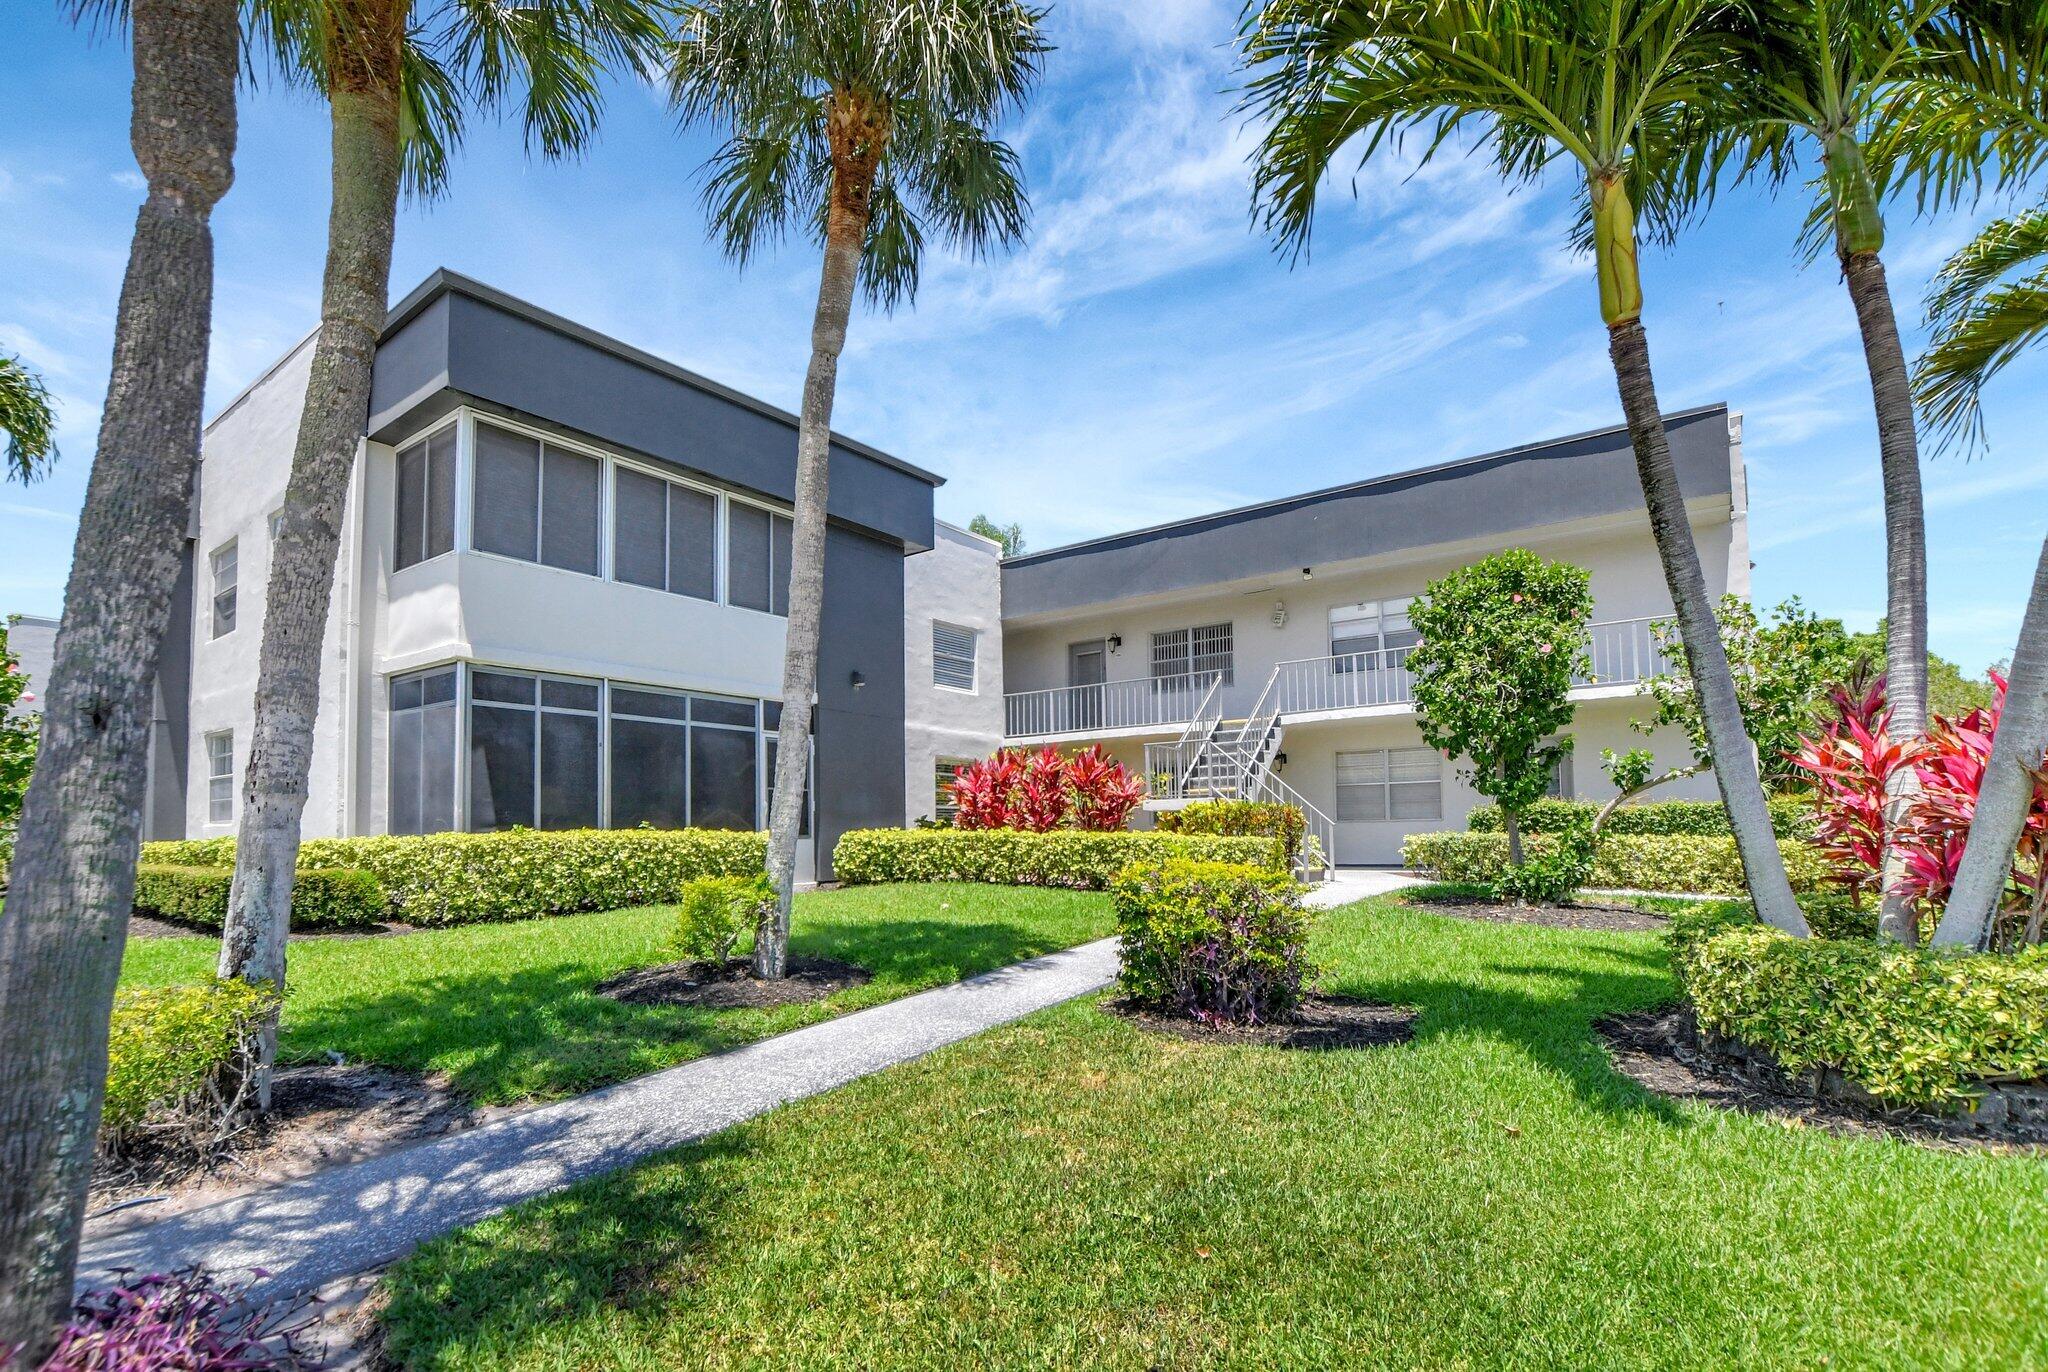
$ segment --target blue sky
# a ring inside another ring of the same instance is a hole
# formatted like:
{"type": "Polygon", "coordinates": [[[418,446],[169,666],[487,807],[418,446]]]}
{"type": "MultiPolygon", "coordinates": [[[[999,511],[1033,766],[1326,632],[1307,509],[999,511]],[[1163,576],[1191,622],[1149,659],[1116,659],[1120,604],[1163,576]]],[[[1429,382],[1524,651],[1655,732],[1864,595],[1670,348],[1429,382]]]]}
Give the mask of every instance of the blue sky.
{"type": "MultiPolygon", "coordinates": [[[[1235,4],[1201,0],[1055,0],[1046,77],[1030,107],[1004,130],[1023,158],[1035,209],[1029,243],[992,263],[932,259],[914,308],[856,316],[841,372],[836,427],[945,475],[940,516],[1017,519],[1037,547],[1619,421],[1589,266],[1565,248],[1573,187],[1565,178],[1510,196],[1480,161],[1373,165],[1326,196],[1311,260],[1291,267],[1248,227],[1245,136],[1226,91],[1235,4]]],[[[708,136],[679,134],[654,91],[630,84],[614,90],[601,143],[581,161],[553,166],[527,158],[515,127],[473,127],[445,200],[403,209],[392,280],[394,298],[439,265],[465,272],[786,407],[798,400],[818,269],[814,249],[795,243],[739,272],[708,243],[698,195],[708,136]]],[[[1865,628],[1883,608],[1883,547],[1874,430],[1853,313],[1831,261],[1804,267],[1795,246],[1802,205],[1736,190],[1680,248],[1646,256],[1647,324],[1666,408],[1724,401],[1745,413],[1758,601],[1793,596],[1865,628]]],[[[18,115],[0,128],[0,344],[41,366],[60,404],[62,466],[36,486],[0,485],[0,613],[58,611],[106,377],[114,311],[140,184],[127,144],[128,54],[69,26],[43,0],[17,0],[4,21],[0,78],[18,115]]],[[[217,290],[209,413],[316,322],[327,201],[325,116],[309,99],[272,90],[244,96],[236,186],[216,214],[217,290]]],[[[1927,463],[1933,644],[1972,671],[2009,654],[2048,511],[2048,467],[2035,436],[2048,429],[2044,358],[2015,365],[1987,398],[1993,447],[1974,461],[1943,455],[1927,463]]],[[[1918,224],[1898,215],[1886,256],[1904,324],[1913,329],[1926,276],[1971,230],[1967,219],[1918,224]]]]}

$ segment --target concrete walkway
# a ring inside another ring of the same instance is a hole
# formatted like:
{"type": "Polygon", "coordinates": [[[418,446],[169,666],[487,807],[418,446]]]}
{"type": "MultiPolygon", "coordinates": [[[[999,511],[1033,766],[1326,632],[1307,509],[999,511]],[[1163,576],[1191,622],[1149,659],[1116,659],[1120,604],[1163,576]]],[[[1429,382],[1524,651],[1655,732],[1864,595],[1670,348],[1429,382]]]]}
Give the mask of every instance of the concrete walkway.
{"type": "Polygon", "coordinates": [[[1310,889],[1306,902],[1311,908],[1330,909],[1371,897],[1386,895],[1405,888],[1425,884],[1425,879],[1397,869],[1387,868],[1338,868],[1328,880],[1310,889]]]}
{"type": "Polygon", "coordinates": [[[196,1262],[239,1281],[260,1267],[267,1275],[254,1289],[262,1297],[293,1296],[400,1257],[425,1240],[478,1221],[508,1207],[716,1133],[784,1103],[817,1094],[1109,984],[1117,972],[1116,940],[1106,938],[483,1125],[469,1131],[233,1198],[217,1205],[133,1227],[89,1226],[78,1269],[80,1289],[104,1283],[113,1268],[152,1273],[196,1262]]]}

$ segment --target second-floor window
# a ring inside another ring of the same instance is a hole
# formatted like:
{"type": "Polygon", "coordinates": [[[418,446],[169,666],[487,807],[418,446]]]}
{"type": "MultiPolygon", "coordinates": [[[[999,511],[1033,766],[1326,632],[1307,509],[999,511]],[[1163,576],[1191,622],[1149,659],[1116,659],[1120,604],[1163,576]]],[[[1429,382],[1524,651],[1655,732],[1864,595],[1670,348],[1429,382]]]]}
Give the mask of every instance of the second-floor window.
{"type": "Polygon", "coordinates": [[[792,556],[793,522],[788,516],[732,499],[728,502],[727,603],[784,617],[788,614],[789,575],[792,556]]]}
{"type": "Polygon", "coordinates": [[[973,629],[934,621],[932,626],[933,640],[933,679],[935,685],[971,692],[975,690],[976,646],[977,635],[973,629]]]}
{"type": "Polygon", "coordinates": [[[237,540],[230,539],[212,552],[209,560],[212,590],[211,597],[211,637],[217,638],[232,632],[236,626],[237,609],[238,561],[237,540]]]}
{"type": "Polygon", "coordinates": [[[1156,632],[1151,635],[1151,669],[1153,677],[1162,678],[1194,673],[1219,672],[1225,685],[1231,684],[1234,676],[1233,624],[1224,623],[1156,632]]]}
{"type": "Polygon", "coordinates": [[[593,575],[600,571],[599,542],[602,464],[598,459],[491,424],[479,422],[475,427],[473,542],[477,550],[593,575]]]}
{"type": "Polygon", "coordinates": [[[394,571],[451,551],[454,545],[457,427],[451,423],[434,434],[400,450],[397,456],[397,484],[395,504],[394,571]]]}
{"type": "Polygon", "coordinates": [[[616,466],[614,488],[614,575],[618,580],[705,600],[716,600],[717,534],[719,499],[714,493],[650,475],[624,466],[616,466]]]}
{"type": "Polygon", "coordinates": [[[1415,597],[1399,597],[1334,607],[1329,611],[1329,652],[1338,671],[1357,670],[1367,671],[1400,665],[1420,639],[1409,618],[1409,608],[1415,597]]]}

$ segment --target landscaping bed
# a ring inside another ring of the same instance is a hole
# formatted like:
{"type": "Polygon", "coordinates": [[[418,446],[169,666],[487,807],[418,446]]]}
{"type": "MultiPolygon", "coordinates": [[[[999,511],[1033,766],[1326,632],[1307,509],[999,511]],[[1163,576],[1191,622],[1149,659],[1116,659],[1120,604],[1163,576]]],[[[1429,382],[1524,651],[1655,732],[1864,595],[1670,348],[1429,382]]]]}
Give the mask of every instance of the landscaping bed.
{"type": "Polygon", "coordinates": [[[1197,1043],[1307,1050],[1366,1048],[1406,1043],[1414,1037],[1415,1011],[1346,997],[1311,993],[1287,1020],[1252,1024],[1196,1020],[1164,1014],[1122,998],[1103,1001],[1105,1010],[1149,1031],[1197,1043]]]}
{"type": "Polygon", "coordinates": [[[755,978],[749,960],[736,958],[721,964],[696,959],[627,971],[598,984],[596,993],[626,1004],[689,1006],[717,1009],[766,1008],[815,1001],[873,980],[869,969],[833,959],[797,958],[790,961],[785,977],[773,981],[755,978]]]}

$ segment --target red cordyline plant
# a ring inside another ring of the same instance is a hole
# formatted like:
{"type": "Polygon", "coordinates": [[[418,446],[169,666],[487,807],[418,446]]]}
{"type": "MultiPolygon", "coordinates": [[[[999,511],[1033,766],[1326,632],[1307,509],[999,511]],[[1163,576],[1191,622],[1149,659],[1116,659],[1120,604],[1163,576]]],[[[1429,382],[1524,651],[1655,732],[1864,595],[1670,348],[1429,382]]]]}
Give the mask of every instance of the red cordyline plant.
{"type": "Polygon", "coordinates": [[[1094,744],[1069,759],[1048,745],[1035,751],[1009,749],[959,769],[950,787],[956,805],[955,826],[964,829],[1008,828],[1039,832],[1065,827],[1105,831],[1120,830],[1145,794],[1144,783],[1094,744]]]}
{"type": "Polygon", "coordinates": [[[1892,714],[1885,700],[1885,678],[1880,674],[1861,690],[1838,683],[1827,694],[1834,711],[1818,738],[1801,736],[1799,748],[1786,756],[1812,779],[1816,810],[1814,844],[1828,861],[1833,879],[1844,885],[1858,905],[1880,876],[1888,834],[1886,814],[1887,788],[1899,768],[1912,764],[1912,745],[1892,740],[1887,732],[1892,714]]]}
{"type": "Polygon", "coordinates": [[[202,1269],[196,1267],[126,1279],[111,1288],[91,1292],[80,1299],[53,1352],[40,1366],[39,1372],[151,1372],[171,1368],[181,1372],[273,1372],[317,1366],[319,1354],[301,1342],[313,1319],[284,1324],[279,1307],[250,1302],[240,1286],[218,1283],[202,1269]]]}

